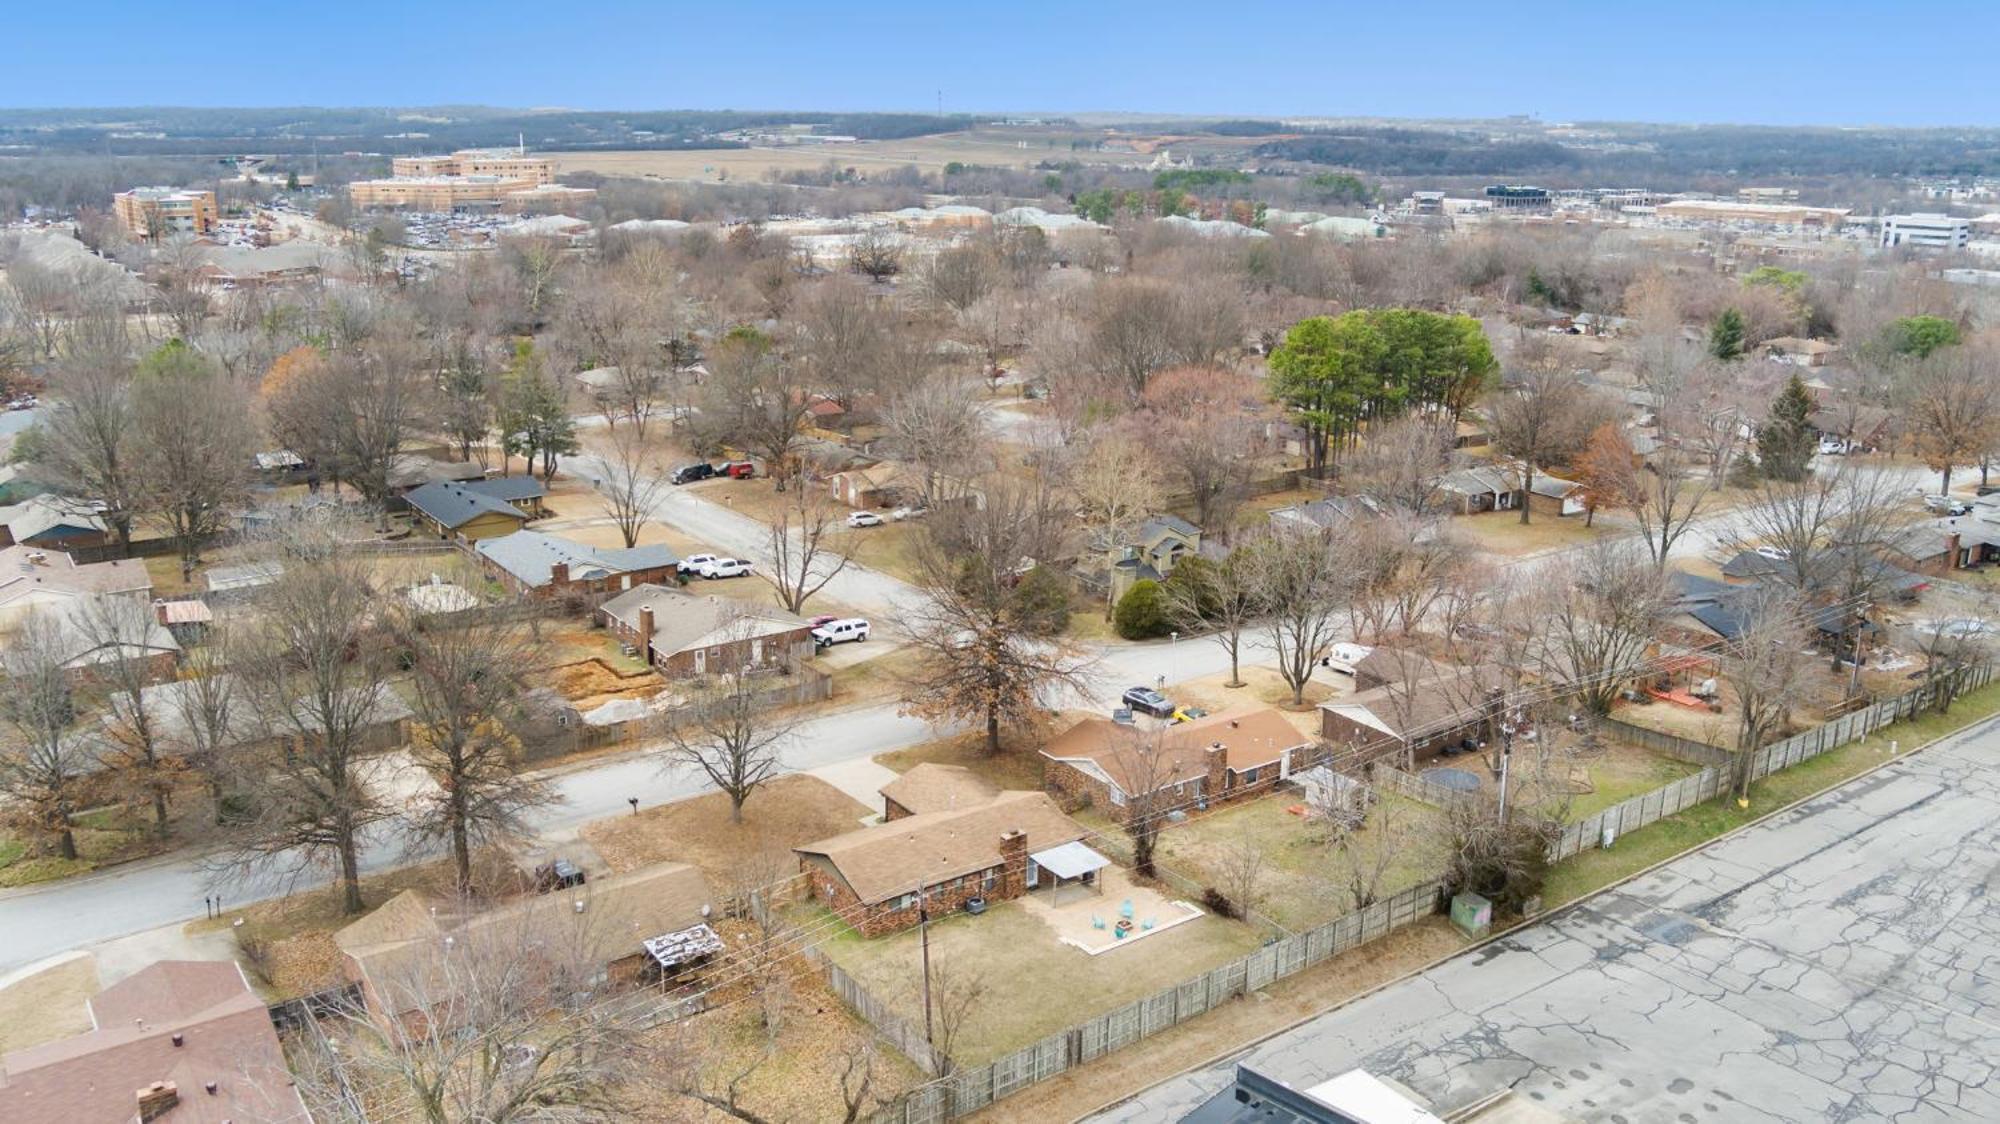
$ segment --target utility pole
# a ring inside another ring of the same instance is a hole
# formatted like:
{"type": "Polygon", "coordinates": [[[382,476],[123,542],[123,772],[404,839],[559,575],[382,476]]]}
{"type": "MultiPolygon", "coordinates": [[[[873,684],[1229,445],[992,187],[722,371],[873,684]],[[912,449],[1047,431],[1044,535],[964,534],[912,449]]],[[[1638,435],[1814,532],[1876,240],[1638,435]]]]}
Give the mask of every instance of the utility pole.
{"type": "Polygon", "coordinates": [[[934,1045],[931,987],[930,957],[928,939],[928,910],[924,892],[920,887],[919,896],[920,937],[922,949],[922,959],[925,1025],[926,1041],[927,1045],[934,1045]]]}

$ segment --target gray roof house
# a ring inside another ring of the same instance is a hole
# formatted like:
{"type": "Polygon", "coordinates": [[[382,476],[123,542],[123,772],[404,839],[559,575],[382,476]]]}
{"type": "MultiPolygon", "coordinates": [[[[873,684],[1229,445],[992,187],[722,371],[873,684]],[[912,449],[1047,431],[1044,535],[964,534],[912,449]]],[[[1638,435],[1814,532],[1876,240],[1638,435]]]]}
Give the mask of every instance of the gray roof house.
{"type": "Polygon", "coordinates": [[[484,564],[506,576],[511,583],[522,589],[539,590],[549,586],[581,582],[606,582],[604,588],[626,588],[667,575],[679,560],[671,549],[663,545],[641,546],[629,549],[601,548],[546,533],[522,530],[506,536],[478,541],[474,548],[484,564]],[[563,567],[560,582],[555,579],[557,566],[563,567]]]}
{"type": "Polygon", "coordinates": [[[471,536],[473,525],[485,520],[479,531],[484,537],[507,533],[503,528],[517,529],[529,517],[508,501],[488,494],[473,483],[462,484],[448,481],[433,481],[410,491],[404,498],[409,507],[443,533],[465,531],[471,536]]]}

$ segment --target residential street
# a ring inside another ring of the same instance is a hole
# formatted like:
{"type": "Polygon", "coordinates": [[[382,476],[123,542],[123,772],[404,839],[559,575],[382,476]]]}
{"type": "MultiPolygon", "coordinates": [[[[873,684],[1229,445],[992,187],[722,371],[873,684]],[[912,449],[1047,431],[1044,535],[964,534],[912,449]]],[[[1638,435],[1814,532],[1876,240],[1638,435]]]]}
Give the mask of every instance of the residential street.
{"type": "MultiPolygon", "coordinates": [[[[1441,1115],[1510,1086],[1565,1119],[1615,1122],[1898,1120],[1991,1121],[1999,1118],[2000,976],[1990,952],[2000,936],[2000,826],[1992,813],[2000,798],[2000,719],[1994,720],[1555,917],[1280,1035],[1236,1058],[1301,1087],[1358,1067],[1399,1080],[1430,1100],[1441,1115]]],[[[1229,1065],[1170,1080],[1095,1120],[1171,1121],[1229,1082],[1229,1065]]]]}

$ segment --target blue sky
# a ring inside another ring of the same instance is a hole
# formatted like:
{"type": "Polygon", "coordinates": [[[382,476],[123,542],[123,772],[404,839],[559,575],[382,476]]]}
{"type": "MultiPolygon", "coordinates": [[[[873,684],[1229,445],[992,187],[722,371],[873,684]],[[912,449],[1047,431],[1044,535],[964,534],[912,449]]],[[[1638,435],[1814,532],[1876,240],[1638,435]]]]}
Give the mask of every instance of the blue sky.
{"type": "Polygon", "coordinates": [[[1927,3],[1680,0],[1676,3],[1339,2],[951,3],[598,2],[282,0],[164,6],[154,0],[0,4],[0,106],[478,104],[613,109],[707,108],[934,109],[941,90],[947,111],[1114,111],[1262,115],[1496,116],[1529,112],[1548,119],[1874,124],[2000,124],[2000,83],[1982,54],[2000,28],[2000,1],[1927,3]],[[190,12],[215,32],[192,43],[179,38],[190,12]]]}

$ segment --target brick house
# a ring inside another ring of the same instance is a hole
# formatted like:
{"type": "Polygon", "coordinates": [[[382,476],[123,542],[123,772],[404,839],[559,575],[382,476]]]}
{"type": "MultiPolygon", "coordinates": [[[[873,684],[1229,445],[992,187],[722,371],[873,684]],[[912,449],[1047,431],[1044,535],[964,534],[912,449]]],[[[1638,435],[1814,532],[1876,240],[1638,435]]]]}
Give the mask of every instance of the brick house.
{"type": "Polygon", "coordinates": [[[615,594],[648,583],[667,583],[676,581],[678,559],[671,549],[660,545],[621,549],[595,547],[555,535],[525,530],[473,543],[473,549],[485,572],[511,593],[539,597],[615,594]]]}
{"type": "Polygon", "coordinates": [[[1446,508],[1453,514],[1470,515],[1486,512],[1515,510],[1524,500],[1518,476],[1512,469],[1495,466],[1473,466],[1448,473],[1439,479],[1437,489],[1446,508]]]}
{"type": "Polygon", "coordinates": [[[1268,791],[1293,771],[1307,766],[1315,755],[1315,739],[1301,732],[1276,709],[1266,708],[1213,715],[1168,727],[1154,734],[1102,718],[1084,719],[1043,747],[1045,790],[1055,795],[1064,807],[1093,806],[1115,818],[1125,815],[1139,786],[1149,781],[1170,807],[1203,807],[1268,791]]]}
{"type": "Polygon", "coordinates": [[[663,676],[676,679],[748,669],[794,669],[814,654],[811,622],[779,609],[713,596],[690,595],[662,585],[644,583],[600,605],[595,616],[606,629],[644,654],[649,664],[663,676]]]}
{"type": "Polygon", "coordinates": [[[1508,690],[1505,677],[1499,668],[1488,665],[1465,667],[1431,665],[1433,670],[1320,703],[1321,735],[1332,750],[1359,756],[1347,767],[1351,769],[1376,760],[1396,758],[1409,767],[1438,755],[1449,744],[1482,737],[1495,712],[1492,692],[1508,690]]]}
{"type": "MultiPolygon", "coordinates": [[[[1061,869],[1044,865],[1068,857],[1090,832],[1066,816],[1046,793],[1004,790],[985,802],[952,810],[918,813],[794,848],[811,893],[867,938],[882,936],[917,924],[920,903],[935,915],[959,909],[972,897],[1005,901],[1055,883],[1061,869]]],[[[1109,862],[1096,856],[1098,869],[1109,862]]]]}
{"type": "Polygon", "coordinates": [[[883,819],[889,821],[929,812],[946,811],[987,802],[1000,793],[996,786],[965,767],[926,762],[918,764],[878,790],[884,801],[883,819]]]}

